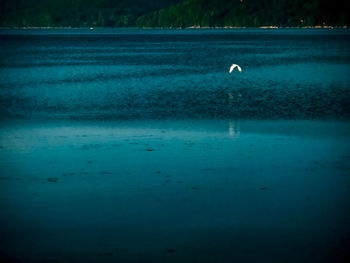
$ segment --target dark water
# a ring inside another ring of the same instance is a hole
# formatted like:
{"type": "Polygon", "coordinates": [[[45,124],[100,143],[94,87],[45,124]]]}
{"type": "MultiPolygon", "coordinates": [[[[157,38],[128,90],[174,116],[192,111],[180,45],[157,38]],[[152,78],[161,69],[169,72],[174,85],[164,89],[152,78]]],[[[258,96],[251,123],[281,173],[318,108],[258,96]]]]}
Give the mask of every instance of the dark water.
{"type": "Polygon", "coordinates": [[[348,30],[306,30],[203,30],[195,31],[185,30],[53,30],[41,31],[29,30],[0,32],[0,113],[2,118],[19,118],[42,119],[50,118],[107,119],[129,119],[150,118],[155,119],[178,118],[218,118],[281,119],[349,118],[350,108],[350,35],[348,30]],[[243,68],[243,72],[227,73],[232,63],[238,64],[243,68]]]}
{"type": "Polygon", "coordinates": [[[275,263],[317,263],[350,262],[350,34],[348,30],[115,30],[18,30],[0,31],[0,262],[35,263],[39,262],[80,263],[110,262],[125,263],[254,263],[258,262],[275,263]],[[229,66],[234,63],[240,65],[244,71],[229,73],[229,66]]]}

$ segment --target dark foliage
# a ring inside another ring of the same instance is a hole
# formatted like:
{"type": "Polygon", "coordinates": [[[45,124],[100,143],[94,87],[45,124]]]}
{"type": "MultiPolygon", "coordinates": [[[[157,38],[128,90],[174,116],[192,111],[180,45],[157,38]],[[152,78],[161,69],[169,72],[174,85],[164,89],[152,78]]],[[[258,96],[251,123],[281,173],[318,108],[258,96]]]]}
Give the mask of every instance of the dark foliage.
{"type": "Polygon", "coordinates": [[[134,26],[136,18],[145,13],[165,7],[178,2],[178,0],[154,0],[150,1],[144,0],[0,0],[0,26],[20,27],[33,26],[48,27],[52,26],[73,27],[113,27],[134,26]]]}
{"type": "Polygon", "coordinates": [[[349,1],[337,0],[330,1],[328,0],[186,0],[168,8],[159,10],[139,17],[137,21],[137,26],[166,27],[187,27],[191,26],[212,27],[233,26],[237,27],[246,26],[250,27],[263,26],[310,26],[321,25],[344,26],[349,25],[349,13],[350,15],[349,1]]]}
{"type": "Polygon", "coordinates": [[[186,0],[179,2],[180,0],[66,0],[0,0],[0,26],[16,27],[38,26],[46,27],[50,26],[91,27],[122,27],[127,26],[154,27],[180,27],[199,26],[203,27],[242,26],[311,26],[320,25],[349,26],[350,1],[336,0],[331,1],[327,0],[186,0]]]}

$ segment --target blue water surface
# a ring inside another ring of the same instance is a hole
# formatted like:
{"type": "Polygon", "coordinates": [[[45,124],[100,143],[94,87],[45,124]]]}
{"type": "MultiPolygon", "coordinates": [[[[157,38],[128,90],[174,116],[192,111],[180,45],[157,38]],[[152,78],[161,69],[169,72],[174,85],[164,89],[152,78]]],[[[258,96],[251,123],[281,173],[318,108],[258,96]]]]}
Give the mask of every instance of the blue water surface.
{"type": "Polygon", "coordinates": [[[0,30],[0,262],[78,262],[163,263],[196,262],[200,263],[265,262],[348,262],[350,251],[350,35],[347,29],[305,29],[179,30],[98,29],[0,30]],[[228,73],[232,63],[242,66],[242,72],[228,73]]]}
{"type": "Polygon", "coordinates": [[[350,35],[348,30],[313,30],[309,29],[261,30],[139,30],[135,29],[57,30],[4,30],[0,32],[0,110],[2,118],[59,119],[159,119],[208,118],[291,119],[349,118],[350,78],[350,35]],[[240,65],[244,71],[228,74],[229,66],[234,63],[240,65]]]}

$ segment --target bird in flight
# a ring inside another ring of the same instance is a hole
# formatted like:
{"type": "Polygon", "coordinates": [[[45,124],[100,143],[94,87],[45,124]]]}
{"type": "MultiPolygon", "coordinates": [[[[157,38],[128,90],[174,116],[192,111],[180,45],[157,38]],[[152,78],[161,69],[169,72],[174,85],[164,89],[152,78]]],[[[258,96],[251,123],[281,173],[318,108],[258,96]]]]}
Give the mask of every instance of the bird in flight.
{"type": "Polygon", "coordinates": [[[236,67],[240,73],[242,70],[240,66],[236,64],[232,64],[230,68],[229,73],[231,73],[236,67]]]}

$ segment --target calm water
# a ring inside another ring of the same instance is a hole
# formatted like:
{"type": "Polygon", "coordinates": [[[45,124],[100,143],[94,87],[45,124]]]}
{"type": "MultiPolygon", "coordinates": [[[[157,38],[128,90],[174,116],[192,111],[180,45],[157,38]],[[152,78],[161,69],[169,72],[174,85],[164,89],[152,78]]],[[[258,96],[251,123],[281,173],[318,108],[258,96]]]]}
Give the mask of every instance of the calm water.
{"type": "Polygon", "coordinates": [[[128,119],[149,118],[156,119],[179,118],[225,118],[276,119],[349,118],[350,108],[350,35],[348,30],[303,30],[211,30],[187,31],[179,30],[96,30],[0,31],[0,110],[2,118],[17,118],[44,119],[48,118],[109,119],[128,119]],[[227,73],[232,62],[238,64],[243,68],[243,72],[227,73]]]}
{"type": "Polygon", "coordinates": [[[194,263],[252,263],[261,262],[272,263],[349,262],[350,231],[350,34],[348,30],[106,30],[87,30],[0,30],[0,262],[49,262],[194,263]],[[239,64],[244,72],[228,73],[231,63],[239,64]]]}

